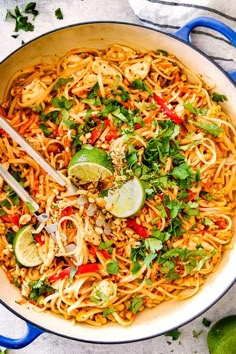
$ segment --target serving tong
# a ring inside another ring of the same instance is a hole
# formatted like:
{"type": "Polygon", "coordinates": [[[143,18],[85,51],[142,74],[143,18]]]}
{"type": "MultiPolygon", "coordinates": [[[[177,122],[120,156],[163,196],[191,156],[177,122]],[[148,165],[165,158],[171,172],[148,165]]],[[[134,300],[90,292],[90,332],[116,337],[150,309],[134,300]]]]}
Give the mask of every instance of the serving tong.
{"type": "MultiPolygon", "coordinates": [[[[64,187],[67,184],[66,181],[57,170],[48,163],[23,137],[0,115],[0,125],[2,129],[10,135],[12,139],[16,141],[41,167],[59,184],[64,187]]],[[[48,215],[46,213],[38,214],[39,206],[33,198],[29,194],[16,180],[4,167],[1,163],[0,165],[0,175],[4,180],[15,192],[19,196],[22,201],[24,201],[29,208],[35,215],[39,222],[44,222],[48,219],[48,215]]],[[[76,194],[77,188],[71,183],[68,190],[68,195],[72,195],[76,194]]]]}

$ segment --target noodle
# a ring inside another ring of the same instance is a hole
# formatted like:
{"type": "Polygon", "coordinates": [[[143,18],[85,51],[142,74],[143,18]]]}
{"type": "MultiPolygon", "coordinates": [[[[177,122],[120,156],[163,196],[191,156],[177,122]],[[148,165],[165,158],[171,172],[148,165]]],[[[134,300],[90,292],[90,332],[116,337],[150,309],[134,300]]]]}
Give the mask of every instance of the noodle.
{"type": "Polygon", "coordinates": [[[112,321],[126,327],[133,322],[138,312],[172,299],[181,300],[194,296],[205,282],[208,275],[216,270],[226,249],[230,250],[233,233],[232,219],[236,209],[235,195],[236,189],[236,129],[231,118],[224,112],[222,103],[227,98],[207,86],[202,79],[171,54],[159,50],[142,53],[121,45],[115,44],[104,50],[84,48],[71,50],[53,64],[47,65],[38,64],[19,71],[9,81],[1,107],[1,112],[12,125],[67,181],[66,187],[61,187],[0,128],[0,152],[1,162],[24,187],[40,206],[39,213],[48,213],[48,220],[40,224],[28,208],[0,177],[0,265],[7,275],[10,282],[19,288],[22,298],[32,302],[38,311],[50,311],[72,321],[98,326],[112,321]],[[67,176],[67,169],[71,159],[83,144],[90,144],[109,153],[115,171],[112,176],[100,181],[79,186],[75,194],[70,196],[71,181],[67,176]],[[130,180],[136,175],[145,184],[146,200],[140,211],[128,218],[117,218],[110,213],[109,205],[102,196],[103,192],[130,180]],[[18,264],[13,251],[12,237],[25,224],[33,225],[32,233],[43,263],[35,267],[23,267],[18,264]]]}

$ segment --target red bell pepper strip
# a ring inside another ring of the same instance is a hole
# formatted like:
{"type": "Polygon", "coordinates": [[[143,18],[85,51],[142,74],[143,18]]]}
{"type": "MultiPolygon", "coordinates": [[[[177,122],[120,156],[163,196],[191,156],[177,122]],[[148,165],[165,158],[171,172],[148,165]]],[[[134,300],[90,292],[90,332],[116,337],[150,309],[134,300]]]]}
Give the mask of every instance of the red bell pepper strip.
{"type": "Polygon", "coordinates": [[[73,207],[71,206],[70,206],[66,207],[66,208],[62,210],[61,215],[61,217],[68,216],[70,216],[73,212],[73,207]]]}
{"type": "Polygon", "coordinates": [[[107,118],[106,120],[99,122],[97,126],[92,130],[90,140],[89,138],[89,143],[92,144],[94,144],[98,139],[102,133],[106,128],[109,124],[109,120],[107,118]]]}
{"type": "Polygon", "coordinates": [[[127,227],[129,227],[133,229],[138,235],[144,238],[148,238],[149,237],[147,229],[141,225],[139,225],[136,221],[132,219],[128,219],[127,222],[127,227]]]}
{"type": "MultiPolygon", "coordinates": [[[[75,274],[76,275],[83,274],[91,272],[97,272],[99,269],[99,264],[97,263],[90,263],[88,264],[83,264],[79,266],[75,274]]],[[[59,279],[63,279],[66,277],[70,276],[70,275],[72,268],[71,266],[70,266],[61,271],[59,274],[54,274],[52,275],[48,278],[49,282],[53,282],[59,279]]]]}
{"type": "Polygon", "coordinates": [[[159,96],[155,94],[154,95],[153,97],[154,99],[162,109],[168,118],[170,118],[174,123],[179,124],[183,122],[183,119],[180,117],[173,111],[169,108],[168,107],[163,99],[159,96]]]}
{"type": "Polygon", "coordinates": [[[110,131],[106,134],[105,139],[107,141],[111,141],[112,139],[116,139],[118,135],[118,131],[117,130],[113,128],[114,129],[110,129],[110,131]]]}
{"type": "Polygon", "coordinates": [[[189,195],[188,196],[188,200],[190,201],[194,200],[195,196],[195,193],[193,191],[189,190],[188,191],[189,195]]]}
{"type": "Polygon", "coordinates": [[[35,236],[35,241],[39,243],[41,245],[42,245],[46,242],[45,241],[44,237],[40,234],[39,234],[35,236]]]}
{"type": "Polygon", "coordinates": [[[111,254],[110,254],[104,249],[100,251],[101,253],[104,257],[104,258],[109,259],[113,258],[112,257],[111,254]]]}
{"type": "Polygon", "coordinates": [[[1,218],[3,220],[6,222],[8,222],[14,224],[14,225],[19,227],[20,225],[19,223],[20,215],[16,215],[18,214],[14,215],[2,215],[1,218]]]}

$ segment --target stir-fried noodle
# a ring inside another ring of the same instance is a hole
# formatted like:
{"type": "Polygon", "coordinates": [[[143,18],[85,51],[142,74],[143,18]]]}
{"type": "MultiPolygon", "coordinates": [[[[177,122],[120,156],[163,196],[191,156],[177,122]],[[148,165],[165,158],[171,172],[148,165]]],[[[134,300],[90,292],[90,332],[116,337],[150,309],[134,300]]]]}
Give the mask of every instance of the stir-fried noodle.
{"type": "Polygon", "coordinates": [[[131,48],[115,44],[105,50],[83,48],[72,50],[57,61],[25,68],[17,72],[9,82],[1,108],[1,113],[16,130],[53,166],[64,176],[67,183],[66,187],[62,187],[41,169],[38,164],[1,129],[0,134],[0,148],[1,162],[24,187],[40,206],[39,212],[48,214],[48,220],[41,225],[28,205],[22,202],[1,178],[0,207],[0,263],[10,282],[19,287],[23,302],[27,300],[35,304],[39,311],[49,310],[75,322],[83,322],[97,326],[113,321],[125,326],[132,323],[137,313],[171,299],[180,300],[190,297],[197,293],[209,274],[215,271],[225,251],[232,248],[232,218],[235,214],[236,168],[236,129],[231,119],[222,108],[227,97],[210,87],[181,63],[176,57],[162,50],[139,53],[131,48]],[[78,192],[74,196],[68,193],[71,181],[68,177],[68,166],[72,157],[85,144],[89,144],[109,153],[115,173],[94,183],[78,184],[78,192]],[[146,194],[145,203],[138,212],[128,218],[114,217],[105,196],[110,188],[118,188],[135,176],[141,181],[146,194]],[[34,267],[26,267],[19,264],[13,251],[13,235],[25,225],[32,225],[32,233],[43,263],[34,267]]]}

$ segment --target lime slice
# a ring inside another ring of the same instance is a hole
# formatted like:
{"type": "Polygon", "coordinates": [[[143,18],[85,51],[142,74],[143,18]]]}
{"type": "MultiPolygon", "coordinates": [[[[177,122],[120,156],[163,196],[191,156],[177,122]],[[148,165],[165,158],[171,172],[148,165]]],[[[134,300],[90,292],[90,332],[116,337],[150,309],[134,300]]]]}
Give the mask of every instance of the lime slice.
{"type": "Polygon", "coordinates": [[[98,148],[94,147],[90,145],[83,145],[81,150],[76,153],[71,160],[68,169],[68,174],[71,178],[74,184],[78,185],[81,184],[85,184],[91,182],[95,182],[106,178],[112,175],[114,171],[112,163],[109,155],[104,151],[98,148]]]}
{"type": "Polygon", "coordinates": [[[207,341],[209,352],[212,354],[235,354],[236,352],[236,315],[230,315],[232,316],[228,316],[221,319],[212,326],[208,333],[207,341]]]}
{"type": "Polygon", "coordinates": [[[22,265],[26,267],[33,267],[38,265],[42,263],[42,260],[39,255],[37,246],[32,235],[31,226],[32,225],[27,225],[18,230],[18,231],[15,236],[13,242],[13,248],[15,256],[18,262],[22,265]]]}
{"type": "Polygon", "coordinates": [[[108,192],[108,196],[104,198],[107,203],[111,204],[111,210],[109,207],[109,210],[114,216],[122,218],[128,217],[133,215],[137,213],[141,209],[144,204],[146,199],[146,195],[144,187],[142,182],[136,177],[135,177],[124,184],[123,184],[121,188],[115,190],[111,190],[108,192]]]}

